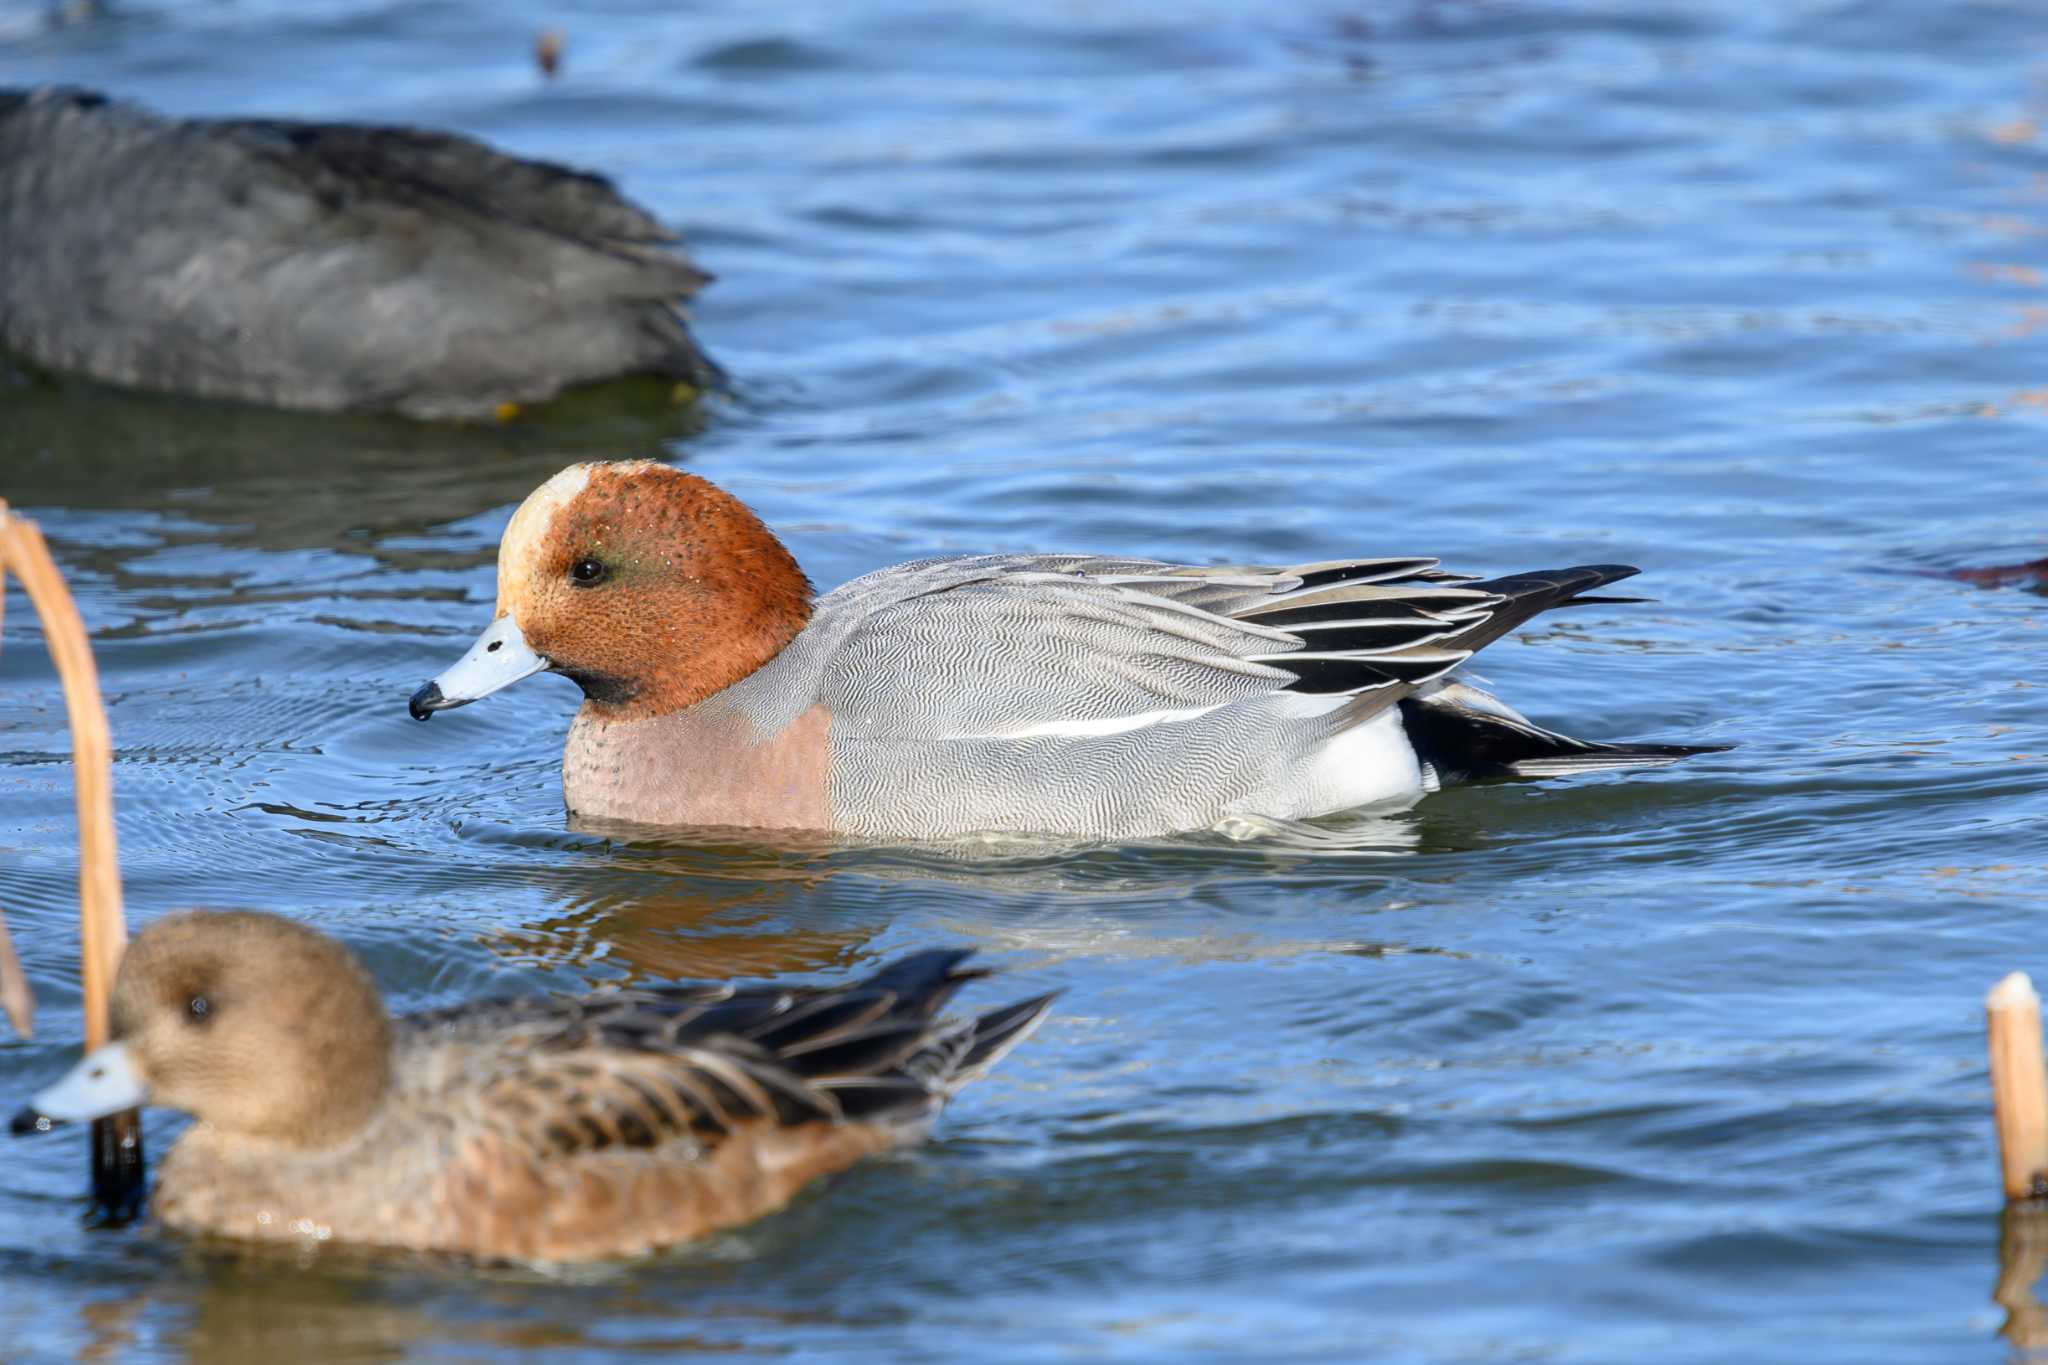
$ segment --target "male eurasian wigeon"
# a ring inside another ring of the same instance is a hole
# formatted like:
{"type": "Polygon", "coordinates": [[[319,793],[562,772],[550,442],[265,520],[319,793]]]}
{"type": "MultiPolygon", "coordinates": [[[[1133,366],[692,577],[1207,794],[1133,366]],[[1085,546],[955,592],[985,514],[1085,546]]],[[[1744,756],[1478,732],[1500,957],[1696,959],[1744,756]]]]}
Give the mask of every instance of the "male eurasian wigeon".
{"type": "Polygon", "coordinates": [[[171,120],[85,90],[0,90],[0,345],[39,365],[137,388],[311,410],[395,411],[421,417],[489,416],[584,383],[649,375],[700,390],[720,376],[688,331],[679,307],[706,282],[658,221],[598,176],[511,156],[463,136],[403,127],[258,119],[171,120]]]}
{"type": "Polygon", "coordinates": [[[565,746],[563,790],[573,813],[642,822],[818,829],[874,838],[925,838],[994,830],[1116,839],[1209,828],[1240,814],[1297,819],[1415,798],[1449,780],[1490,775],[1533,777],[1661,763],[1724,746],[1618,745],[1578,740],[1539,727],[1485,693],[1445,676],[1479,649],[1539,612],[1569,603],[1632,601],[1583,595],[1638,570],[1606,564],[1477,580],[1422,558],[1356,559],[1290,566],[1186,566],[1140,559],[1055,554],[932,558],[878,570],[818,597],[791,554],[748,508],[705,480],[653,461],[576,464],[547,481],[516,511],[499,546],[496,618],[466,655],[410,698],[415,718],[471,702],[543,669],[568,675],[586,694],[565,746]]]}
{"type": "Polygon", "coordinates": [[[946,1100],[1035,1029],[1052,999],[1044,995],[971,1019],[938,1019],[935,1013],[963,982],[987,974],[961,966],[969,952],[937,949],[904,956],[866,979],[837,988],[677,986],[589,995],[495,999],[393,1019],[357,958],[336,940],[286,919],[253,912],[182,912],[151,923],[130,943],[118,973],[112,1003],[112,1039],[32,1100],[12,1124],[17,1135],[150,1103],[187,1111],[196,1118],[161,1164],[151,1202],[156,1219],[177,1232],[264,1241],[325,1241],[526,1261],[576,1261],[636,1254],[746,1222],[779,1208],[807,1183],[873,1153],[919,1140],[946,1100]]]}

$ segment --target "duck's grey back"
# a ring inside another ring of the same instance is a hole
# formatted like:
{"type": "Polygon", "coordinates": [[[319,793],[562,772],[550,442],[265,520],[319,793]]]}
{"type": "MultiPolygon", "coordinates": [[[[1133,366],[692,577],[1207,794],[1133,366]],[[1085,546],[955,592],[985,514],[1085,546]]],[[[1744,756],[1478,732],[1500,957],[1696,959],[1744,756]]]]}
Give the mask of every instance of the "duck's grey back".
{"type": "Polygon", "coordinates": [[[402,128],[251,120],[169,120],[80,90],[0,91],[0,345],[40,365],[135,387],[317,410],[393,410],[426,417],[485,415],[507,402],[537,402],[577,384],[639,373],[709,385],[718,375],[687,332],[677,307],[708,278],[674,251],[669,233],[600,177],[505,155],[465,137],[402,128]]]}
{"type": "Polygon", "coordinates": [[[1296,675],[1268,660],[1302,648],[1301,638],[1232,616],[1303,582],[1296,569],[1177,565],[1132,558],[1029,554],[943,557],[890,566],[843,585],[818,601],[810,626],[774,660],[725,694],[759,733],[774,734],[819,701],[831,713],[828,794],[835,829],[868,838],[943,838],[982,830],[1129,839],[1209,828],[1233,813],[1299,817],[1419,791],[1420,777],[1393,712],[1384,708],[1364,747],[1389,758],[1388,776],[1370,791],[1335,794],[1319,757],[1335,737],[1371,718],[1346,695],[1305,695],[1286,690],[1296,675]]]}

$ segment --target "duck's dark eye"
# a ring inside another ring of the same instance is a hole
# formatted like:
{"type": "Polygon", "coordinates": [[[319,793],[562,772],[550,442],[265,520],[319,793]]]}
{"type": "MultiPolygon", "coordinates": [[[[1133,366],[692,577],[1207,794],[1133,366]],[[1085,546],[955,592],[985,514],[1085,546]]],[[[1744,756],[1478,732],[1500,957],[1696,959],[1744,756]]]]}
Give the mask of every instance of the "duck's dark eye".
{"type": "Polygon", "coordinates": [[[203,1024],[210,1020],[213,1006],[205,995],[194,995],[187,1002],[186,1009],[189,1021],[195,1024],[203,1024]]]}
{"type": "Polygon", "coordinates": [[[603,581],[607,574],[607,568],[603,562],[593,557],[585,557],[575,562],[571,569],[572,580],[577,586],[590,587],[603,581]]]}

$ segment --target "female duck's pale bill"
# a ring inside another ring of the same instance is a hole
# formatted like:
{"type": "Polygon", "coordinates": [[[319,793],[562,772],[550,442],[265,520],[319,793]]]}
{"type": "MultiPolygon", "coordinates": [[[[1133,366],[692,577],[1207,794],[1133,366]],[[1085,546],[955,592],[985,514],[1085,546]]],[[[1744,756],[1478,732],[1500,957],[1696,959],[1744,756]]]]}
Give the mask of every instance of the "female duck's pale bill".
{"type": "Polygon", "coordinates": [[[570,997],[499,999],[392,1020],[362,965],[338,942],[289,920],[252,912],[186,912],[151,923],[126,950],[113,997],[113,1039],[35,1097],[13,1123],[18,1134],[150,1103],[188,1111],[195,1119],[161,1165],[151,1202],[156,1218],[178,1232],[263,1240],[322,1240],[540,1262],[634,1255],[775,1211],[808,1182],[874,1152],[918,1140],[946,1100],[1033,1031],[1051,1001],[1044,995],[971,1019],[939,1019],[936,1012],[961,984],[986,973],[963,967],[964,950],[912,953],[863,980],[838,988],[682,986],[570,997]]]}
{"type": "Polygon", "coordinates": [[[1537,613],[1565,605],[1636,600],[1586,595],[1637,570],[1604,564],[1478,580],[1412,557],[1284,566],[1194,566],[1085,555],[970,556],[926,560],[880,569],[818,598],[790,553],[744,505],[705,480],[650,461],[576,465],[551,478],[517,510],[500,544],[496,618],[465,657],[412,696],[414,717],[468,703],[543,669],[570,676],[586,694],[564,749],[564,796],[575,813],[645,822],[820,829],[891,839],[999,830],[1110,838],[1207,828],[1239,814],[1299,819],[1377,803],[1409,802],[1446,781],[1657,765],[1726,746],[1619,745],[1574,739],[1543,728],[1448,674],[1478,650],[1537,613]]]}

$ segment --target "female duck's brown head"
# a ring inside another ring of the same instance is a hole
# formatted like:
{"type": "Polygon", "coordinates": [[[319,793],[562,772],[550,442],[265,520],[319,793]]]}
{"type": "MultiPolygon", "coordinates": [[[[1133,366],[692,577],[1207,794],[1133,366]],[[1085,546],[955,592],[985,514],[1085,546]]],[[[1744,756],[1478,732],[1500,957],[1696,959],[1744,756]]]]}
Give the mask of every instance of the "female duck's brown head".
{"type": "Polygon", "coordinates": [[[322,1147],[349,1136],[377,1113],[389,1085],[392,1032],[380,995],[351,952],[326,936],[278,917],[245,912],[186,912],[165,917],[142,930],[123,955],[112,1000],[111,1039],[36,1098],[14,1124],[18,1130],[40,1118],[83,1121],[146,1103],[187,1111],[224,1135],[299,1147],[322,1147]]]}
{"type": "Polygon", "coordinates": [[[589,705],[613,719],[662,715],[695,704],[767,664],[805,626],[811,611],[811,587],[791,555],[757,517],[738,500],[700,478],[649,460],[571,466],[533,492],[514,515],[500,543],[496,619],[463,658],[413,695],[410,712],[422,721],[438,710],[467,704],[544,669],[564,674],[582,686],[589,705]]]}

